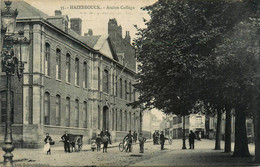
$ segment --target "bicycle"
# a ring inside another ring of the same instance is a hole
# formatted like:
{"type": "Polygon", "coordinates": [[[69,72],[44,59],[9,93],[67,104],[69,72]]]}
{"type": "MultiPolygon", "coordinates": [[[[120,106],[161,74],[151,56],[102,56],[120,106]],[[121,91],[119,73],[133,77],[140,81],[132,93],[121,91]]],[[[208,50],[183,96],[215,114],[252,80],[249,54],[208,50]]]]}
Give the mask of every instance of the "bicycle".
{"type": "MultiPolygon", "coordinates": [[[[127,141],[122,141],[124,142],[120,142],[119,145],[119,149],[122,153],[125,149],[126,150],[128,144],[127,141]]],[[[133,150],[133,145],[131,145],[131,150],[133,150]]]]}

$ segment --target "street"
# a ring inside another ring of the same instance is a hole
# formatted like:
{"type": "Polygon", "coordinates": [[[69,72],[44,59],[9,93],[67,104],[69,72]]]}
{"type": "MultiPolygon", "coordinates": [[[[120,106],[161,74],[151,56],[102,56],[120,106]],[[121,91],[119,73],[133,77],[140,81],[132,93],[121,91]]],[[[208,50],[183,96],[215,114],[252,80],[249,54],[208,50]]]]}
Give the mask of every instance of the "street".
{"type": "MultiPolygon", "coordinates": [[[[144,154],[139,153],[139,145],[137,144],[133,146],[133,153],[120,152],[118,148],[118,142],[108,147],[114,146],[113,148],[109,148],[107,153],[90,151],[90,145],[84,145],[83,151],[79,152],[67,153],[64,152],[61,147],[55,148],[52,149],[52,154],[48,155],[40,149],[18,149],[13,150],[14,158],[13,158],[15,166],[204,166],[208,166],[212,165],[217,166],[254,166],[252,157],[246,158],[237,158],[230,156],[233,154],[223,153],[223,150],[213,150],[214,146],[214,140],[203,140],[195,142],[195,149],[193,150],[188,149],[188,142],[186,142],[187,150],[182,150],[182,140],[174,140],[171,146],[166,140],[165,150],[160,151],[160,145],[153,145],[151,141],[145,143],[145,150],[144,154]]],[[[254,145],[249,143],[250,154],[253,155],[254,145]]],[[[3,151],[0,154],[1,165],[3,160],[3,151]]],[[[222,142],[222,149],[224,146],[224,142],[222,142]]]]}

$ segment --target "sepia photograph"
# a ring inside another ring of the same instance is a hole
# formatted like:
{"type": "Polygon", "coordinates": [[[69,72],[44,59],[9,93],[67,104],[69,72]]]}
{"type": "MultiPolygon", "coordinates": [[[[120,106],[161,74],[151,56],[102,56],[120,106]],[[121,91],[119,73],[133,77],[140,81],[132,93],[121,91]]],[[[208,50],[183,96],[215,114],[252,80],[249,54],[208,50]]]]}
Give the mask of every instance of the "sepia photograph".
{"type": "Polygon", "coordinates": [[[260,166],[260,0],[0,0],[0,25],[1,29],[0,44],[0,167],[97,166],[260,166]]]}

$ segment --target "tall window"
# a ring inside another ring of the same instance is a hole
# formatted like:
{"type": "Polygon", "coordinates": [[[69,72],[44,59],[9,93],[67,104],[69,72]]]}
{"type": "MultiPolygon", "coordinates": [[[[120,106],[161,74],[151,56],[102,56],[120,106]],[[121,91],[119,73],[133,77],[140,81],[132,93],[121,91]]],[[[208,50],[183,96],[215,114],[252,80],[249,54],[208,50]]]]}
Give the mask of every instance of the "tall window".
{"type": "Polygon", "coordinates": [[[107,93],[108,93],[109,85],[109,81],[108,83],[109,79],[109,75],[107,70],[104,70],[104,74],[103,83],[103,91],[107,93]]]}
{"type": "Polygon", "coordinates": [[[122,114],[123,114],[122,110],[120,110],[120,131],[124,130],[123,129],[123,118],[122,114]]]}
{"type": "Polygon", "coordinates": [[[61,106],[60,108],[61,104],[61,100],[60,95],[56,95],[56,126],[60,126],[60,110],[61,106]]]}
{"type": "Polygon", "coordinates": [[[135,88],[133,92],[134,98],[133,100],[136,101],[136,93],[135,88]]]}
{"type": "Polygon", "coordinates": [[[115,124],[115,116],[114,109],[112,109],[112,130],[115,130],[114,126],[115,124]]]}
{"type": "Polygon", "coordinates": [[[117,132],[118,128],[118,113],[117,108],[115,112],[116,112],[115,115],[116,113],[115,125],[115,129],[117,132]]]}
{"type": "Polygon", "coordinates": [[[130,81],[129,83],[129,100],[131,103],[132,99],[132,86],[130,81]]]}
{"type": "Polygon", "coordinates": [[[120,78],[120,96],[121,100],[123,97],[123,93],[122,86],[123,88],[122,82],[122,78],[120,78]]]}
{"type": "Polygon", "coordinates": [[[136,129],[136,114],[134,113],[133,119],[134,123],[133,121],[134,125],[133,127],[135,131],[136,129]]]}
{"type": "Polygon", "coordinates": [[[128,118],[130,122],[129,125],[131,127],[129,127],[131,131],[132,125],[131,126],[132,122],[131,118],[132,120],[131,116],[131,112],[129,112],[129,118],[128,118]]]}
{"type": "Polygon", "coordinates": [[[125,100],[127,100],[127,95],[128,97],[127,92],[128,94],[127,89],[127,81],[125,79],[125,100]]]}
{"type": "Polygon", "coordinates": [[[88,118],[87,107],[87,103],[88,102],[84,101],[83,106],[83,127],[86,128],[87,128],[88,124],[88,118]]]}
{"type": "Polygon", "coordinates": [[[116,92],[115,93],[117,97],[118,95],[118,88],[117,75],[115,81],[116,79],[115,83],[116,81],[116,92]]]}
{"type": "Polygon", "coordinates": [[[100,129],[101,125],[100,126],[101,121],[99,120],[101,119],[100,116],[101,118],[100,111],[100,106],[98,104],[98,129],[100,129]]]}
{"type": "Polygon", "coordinates": [[[125,111],[125,131],[127,131],[127,111],[125,111]]]}
{"type": "Polygon", "coordinates": [[[77,98],[75,101],[75,126],[78,127],[79,127],[79,101],[77,98]]]}
{"type": "Polygon", "coordinates": [[[45,75],[50,76],[50,45],[47,43],[45,43],[45,75]]]}
{"type": "Polygon", "coordinates": [[[50,123],[50,94],[47,92],[45,92],[44,101],[44,123],[45,125],[49,125],[50,123]]]}
{"type": "Polygon", "coordinates": [[[69,127],[70,125],[70,99],[68,96],[66,99],[66,126],[69,127]]]}
{"type": "Polygon", "coordinates": [[[61,79],[61,53],[60,49],[57,49],[56,52],[56,77],[57,79],[61,79]]]}
{"type": "Polygon", "coordinates": [[[88,80],[87,78],[88,76],[88,67],[86,62],[84,62],[83,73],[84,77],[83,84],[86,89],[88,86],[88,82],[87,84],[88,80]]]}
{"type": "Polygon", "coordinates": [[[77,57],[75,60],[75,85],[79,85],[79,60],[77,57]]]}
{"type": "Polygon", "coordinates": [[[66,82],[70,82],[70,56],[67,52],[66,59],[66,82]]]}
{"type": "MultiPolygon", "coordinates": [[[[7,106],[6,99],[6,91],[2,91],[1,93],[0,91],[0,123],[6,122],[7,111],[6,108],[7,107],[6,104],[7,106]]],[[[14,112],[13,93],[11,95],[11,104],[12,102],[11,107],[11,122],[13,123],[14,112]]]]}
{"type": "Polygon", "coordinates": [[[112,82],[113,86],[112,84],[113,91],[112,89],[112,94],[115,95],[115,81],[114,74],[112,74],[112,78],[113,84],[112,82]]]}
{"type": "Polygon", "coordinates": [[[98,66],[98,90],[100,90],[100,68],[98,66]]]}

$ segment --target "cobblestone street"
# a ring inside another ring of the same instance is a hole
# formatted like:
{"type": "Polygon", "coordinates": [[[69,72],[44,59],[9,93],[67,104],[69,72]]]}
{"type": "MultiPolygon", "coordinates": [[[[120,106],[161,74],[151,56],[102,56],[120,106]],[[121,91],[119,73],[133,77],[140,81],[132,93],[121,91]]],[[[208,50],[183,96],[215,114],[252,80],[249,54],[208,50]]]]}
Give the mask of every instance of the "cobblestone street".
{"type": "MultiPolygon", "coordinates": [[[[211,165],[218,166],[258,166],[252,163],[253,158],[235,158],[231,156],[232,154],[223,153],[223,150],[213,150],[214,146],[214,140],[208,140],[196,141],[195,146],[195,150],[189,150],[191,149],[183,150],[181,149],[182,145],[182,140],[173,140],[172,146],[171,144],[170,146],[166,140],[165,150],[161,151],[159,145],[153,145],[151,141],[145,144],[145,153],[140,155],[139,150],[139,145],[137,144],[133,146],[133,153],[120,152],[118,148],[118,143],[109,146],[108,153],[98,152],[94,152],[90,151],[90,145],[84,145],[83,151],[80,152],[66,153],[63,151],[62,147],[57,147],[52,149],[52,155],[46,155],[46,153],[41,150],[37,149],[17,149],[13,150],[14,158],[13,158],[15,166],[130,166],[200,166],[204,165],[207,166],[211,165]]],[[[254,145],[250,144],[249,147],[251,153],[253,156],[254,145]]],[[[3,151],[0,155],[1,165],[3,161],[3,151]]],[[[186,142],[187,146],[188,149],[188,142],[186,142]]],[[[222,142],[222,149],[224,146],[222,142]]]]}

